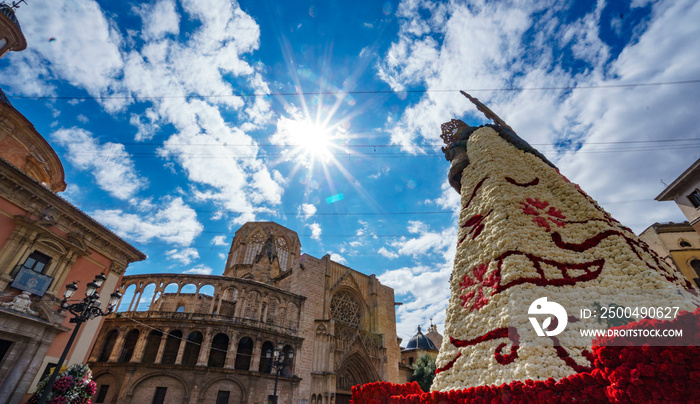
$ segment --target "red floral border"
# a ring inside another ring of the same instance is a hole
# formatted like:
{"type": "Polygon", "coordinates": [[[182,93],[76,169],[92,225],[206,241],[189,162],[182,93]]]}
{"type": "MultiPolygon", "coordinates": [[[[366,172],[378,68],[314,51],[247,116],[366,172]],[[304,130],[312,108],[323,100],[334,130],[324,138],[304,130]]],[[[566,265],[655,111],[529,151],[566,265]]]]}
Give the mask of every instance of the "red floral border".
{"type": "Polygon", "coordinates": [[[674,338],[672,343],[679,346],[650,346],[642,340],[642,345],[630,346],[632,342],[640,344],[639,337],[633,341],[620,337],[594,339],[593,353],[583,352],[585,356],[595,364],[592,368],[559,380],[552,379],[516,381],[498,386],[482,386],[443,392],[421,392],[416,382],[402,385],[385,382],[373,383],[352,387],[352,404],[437,404],[480,403],[498,404],[503,403],[651,403],[662,402],[683,403],[700,402],[700,389],[696,388],[700,378],[700,346],[691,346],[700,340],[700,308],[691,313],[685,311],[672,321],[644,320],[628,324],[616,329],[684,329],[683,338],[674,338]]]}

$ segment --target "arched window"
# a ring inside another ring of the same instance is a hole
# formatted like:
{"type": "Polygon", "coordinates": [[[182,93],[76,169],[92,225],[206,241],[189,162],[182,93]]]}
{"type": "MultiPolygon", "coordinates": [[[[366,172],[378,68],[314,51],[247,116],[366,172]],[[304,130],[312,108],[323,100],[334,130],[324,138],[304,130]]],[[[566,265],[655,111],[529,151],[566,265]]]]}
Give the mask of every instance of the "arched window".
{"type": "Polygon", "coordinates": [[[172,330],[169,334],[166,340],[166,343],[161,362],[163,364],[175,364],[181,341],[183,335],[181,331],[177,330],[172,330]]]}
{"type": "Polygon", "coordinates": [[[116,329],[112,329],[107,335],[101,351],[99,356],[97,360],[99,362],[107,362],[110,357],[118,336],[118,332],[116,329]]]}
{"type": "Polygon", "coordinates": [[[203,340],[203,336],[201,332],[193,331],[188,335],[186,343],[183,354],[182,365],[187,366],[196,366],[201,348],[201,344],[203,340]]]}
{"type": "Polygon", "coordinates": [[[162,340],[163,335],[161,331],[152,331],[147,338],[146,344],[141,362],[148,364],[154,363],[162,340]]]}
{"type": "Polygon", "coordinates": [[[265,373],[270,374],[272,369],[271,364],[271,360],[266,357],[268,350],[271,356],[274,350],[274,346],[272,342],[267,341],[263,343],[261,353],[259,369],[259,373],[265,373]]]}
{"type": "Polygon", "coordinates": [[[135,329],[128,332],[126,336],[124,342],[119,358],[118,362],[129,362],[131,359],[134,352],[135,347],[139,337],[139,331],[135,329]]]}
{"type": "Polygon", "coordinates": [[[697,277],[700,278],[700,260],[696,259],[695,259],[690,262],[690,266],[692,267],[695,272],[697,277]]]}
{"type": "Polygon", "coordinates": [[[295,353],[293,349],[290,345],[286,345],[283,349],[284,355],[283,367],[281,372],[281,376],[290,377],[294,374],[293,369],[294,355],[295,353]]]}
{"type": "Polygon", "coordinates": [[[183,313],[185,312],[185,308],[184,305],[181,305],[177,307],[176,312],[183,313]]]}
{"type": "Polygon", "coordinates": [[[248,337],[244,337],[239,341],[235,363],[235,369],[240,370],[249,370],[252,356],[253,348],[253,340],[248,337]]]}
{"type": "Polygon", "coordinates": [[[330,310],[332,319],[336,321],[355,328],[360,327],[361,317],[361,306],[355,297],[350,292],[341,291],[334,295],[331,301],[330,310]]]}
{"type": "Polygon", "coordinates": [[[228,348],[229,340],[228,335],[221,333],[215,335],[212,341],[209,357],[208,366],[213,367],[223,368],[225,363],[228,348]]]}

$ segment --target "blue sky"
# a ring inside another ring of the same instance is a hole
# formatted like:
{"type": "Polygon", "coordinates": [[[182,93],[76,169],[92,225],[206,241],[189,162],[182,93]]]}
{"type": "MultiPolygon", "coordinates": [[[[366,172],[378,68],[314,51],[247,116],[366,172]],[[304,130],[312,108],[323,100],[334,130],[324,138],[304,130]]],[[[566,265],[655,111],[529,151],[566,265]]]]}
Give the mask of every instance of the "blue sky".
{"type": "Polygon", "coordinates": [[[53,146],[63,161],[68,189],[61,195],[148,254],[148,260],[131,265],[127,273],[222,273],[231,238],[241,224],[251,220],[273,220],[298,232],[304,252],[319,257],[330,253],[335,260],[367,274],[374,274],[397,292],[398,335],[406,339],[431,318],[442,328],[456,243],[458,196],[446,183],[448,165],[439,149],[440,124],[456,117],[474,125],[487,123],[458,91],[462,89],[481,99],[616,217],[638,233],[656,221],[683,221],[683,216],[673,203],[654,202],[653,197],[700,156],[697,106],[700,99],[700,3],[693,1],[400,1],[296,1],[164,0],[146,1],[32,0],[16,11],[29,46],[0,60],[0,84],[15,106],[53,146]]]}

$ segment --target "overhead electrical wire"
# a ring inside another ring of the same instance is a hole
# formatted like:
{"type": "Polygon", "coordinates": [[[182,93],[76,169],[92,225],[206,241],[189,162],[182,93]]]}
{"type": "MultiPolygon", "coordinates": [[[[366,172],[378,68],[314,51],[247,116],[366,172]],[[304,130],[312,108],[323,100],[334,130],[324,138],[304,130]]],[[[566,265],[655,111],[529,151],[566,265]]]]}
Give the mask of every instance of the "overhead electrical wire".
{"type": "MultiPolygon", "coordinates": [[[[176,143],[168,142],[168,146],[185,146],[208,147],[223,147],[227,148],[242,147],[299,147],[304,146],[299,144],[238,144],[202,143],[176,143]]],[[[617,141],[597,142],[586,142],[587,145],[631,144],[652,143],[660,143],[683,142],[700,141],[700,138],[686,138],[684,139],[666,139],[644,140],[617,141]]],[[[401,144],[352,144],[348,145],[342,145],[343,148],[393,148],[406,146],[401,144]]],[[[163,143],[151,142],[120,142],[118,143],[124,145],[143,146],[163,146],[163,143]]],[[[433,147],[444,146],[444,143],[416,143],[409,146],[424,147],[433,147]]],[[[80,144],[91,143],[90,141],[62,141],[61,144],[80,144]]],[[[529,143],[533,146],[556,146],[558,143],[529,143]]]]}
{"type": "MultiPolygon", "coordinates": [[[[82,96],[6,96],[12,99],[28,99],[41,100],[45,99],[56,100],[91,100],[114,99],[135,99],[139,100],[150,99],[176,99],[199,98],[219,98],[238,97],[245,98],[278,96],[282,97],[289,96],[307,96],[330,95],[336,96],[345,95],[361,95],[413,93],[457,93],[462,90],[452,89],[416,89],[412,90],[367,90],[296,92],[258,93],[249,93],[241,92],[228,94],[186,95],[135,96],[130,94],[126,95],[82,96]]],[[[615,88],[644,87],[689,84],[700,84],[700,79],[662,82],[638,83],[629,83],[568,86],[518,87],[470,89],[464,90],[468,92],[493,92],[526,91],[569,90],[615,88]]]]}

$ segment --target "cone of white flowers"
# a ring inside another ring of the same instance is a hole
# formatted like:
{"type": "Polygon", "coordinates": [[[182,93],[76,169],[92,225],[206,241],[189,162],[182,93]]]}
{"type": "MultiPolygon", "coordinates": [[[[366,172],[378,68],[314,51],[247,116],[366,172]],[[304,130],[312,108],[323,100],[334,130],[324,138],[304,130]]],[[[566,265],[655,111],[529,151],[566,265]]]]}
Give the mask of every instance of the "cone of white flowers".
{"type": "Polygon", "coordinates": [[[540,154],[520,139],[508,128],[493,126],[471,128],[463,124],[460,131],[452,133],[446,152],[453,164],[451,183],[460,187],[462,209],[459,220],[458,244],[451,281],[451,294],[447,311],[444,338],[437,361],[438,369],[431,391],[443,391],[488,385],[498,385],[517,380],[559,379],[592,369],[591,337],[582,337],[579,331],[584,323],[581,313],[593,306],[608,308],[620,303],[619,291],[635,289],[645,293],[628,293],[624,298],[625,307],[648,307],[650,296],[662,296],[664,306],[692,312],[698,305],[697,291],[682,275],[659,258],[629,229],[617,222],[576,185],[570,182],[540,154]],[[566,315],[552,322],[546,320],[541,327],[547,335],[538,335],[535,322],[527,316],[553,301],[565,309],[566,315]]]}

